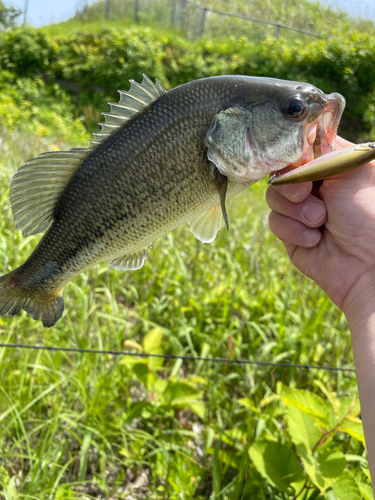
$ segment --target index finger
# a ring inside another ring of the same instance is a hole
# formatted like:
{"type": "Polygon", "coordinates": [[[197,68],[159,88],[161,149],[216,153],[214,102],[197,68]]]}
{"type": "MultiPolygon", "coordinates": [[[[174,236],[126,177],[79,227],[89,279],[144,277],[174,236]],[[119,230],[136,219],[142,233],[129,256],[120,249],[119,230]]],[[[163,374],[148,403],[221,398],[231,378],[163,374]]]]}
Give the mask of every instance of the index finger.
{"type": "MultiPolygon", "coordinates": [[[[308,197],[312,190],[312,186],[313,186],[312,182],[304,182],[306,183],[292,184],[276,186],[269,186],[268,189],[273,189],[289,200],[295,203],[298,203],[304,200],[308,197]]],[[[280,172],[287,171],[285,170],[280,172]]]]}

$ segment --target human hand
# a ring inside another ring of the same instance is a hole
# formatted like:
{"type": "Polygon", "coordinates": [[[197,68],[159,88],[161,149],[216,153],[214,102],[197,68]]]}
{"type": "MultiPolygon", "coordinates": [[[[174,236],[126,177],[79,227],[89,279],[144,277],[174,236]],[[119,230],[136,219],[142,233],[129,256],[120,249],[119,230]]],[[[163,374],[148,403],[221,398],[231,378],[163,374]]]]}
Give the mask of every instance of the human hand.
{"type": "MultiPolygon", "coordinates": [[[[266,194],[267,203],[272,210],[269,220],[271,230],[285,245],[292,263],[303,273],[313,279],[347,315],[351,313],[355,314],[371,299],[375,299],[375,160],[355,170],[324,181],[319,187],[313,187],[311,182],[292,185],[269,187],[266,194]]],[[[350,143],[338,137],[336,143],[339,148],[350,147],[350,143]]]]}

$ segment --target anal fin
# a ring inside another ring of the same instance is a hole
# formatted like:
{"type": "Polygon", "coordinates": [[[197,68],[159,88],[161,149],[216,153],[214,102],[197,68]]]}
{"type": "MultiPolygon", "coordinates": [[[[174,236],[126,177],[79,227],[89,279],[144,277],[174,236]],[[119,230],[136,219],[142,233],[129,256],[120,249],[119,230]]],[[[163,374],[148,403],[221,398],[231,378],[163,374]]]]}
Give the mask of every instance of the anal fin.
{"type": "Polygon", "coordinates": [[[148,247],[146,246],[129,253],[128,253],[107,263],[112,267],[120,271],[131,270],[135,270],[139,269],[144,265],[144,261],[147,259],[148,253],[148,247]]]}
{"type": "Polygon", "coordinates": [[[217,205],[205,212],[196,217],[189,223],[191,231],[197,239],[203,243],[208,243],[212,242],[215,238],[221,226],[222,218],[222,213],[221,206],[217,205]]]}

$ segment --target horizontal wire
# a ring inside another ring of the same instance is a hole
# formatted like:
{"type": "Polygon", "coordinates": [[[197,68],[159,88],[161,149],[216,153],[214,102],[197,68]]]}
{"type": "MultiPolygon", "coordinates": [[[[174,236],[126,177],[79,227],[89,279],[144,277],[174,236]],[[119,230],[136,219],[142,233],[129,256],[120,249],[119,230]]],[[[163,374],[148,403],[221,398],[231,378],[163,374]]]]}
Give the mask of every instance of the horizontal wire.
{"type": "Polygon", "coordinates": [[[243,365],[269,366],[276,367],[310,369],[347,372],[355,372],[355,368],[345,367],[337,367],[302,364],[297,364],[278,362],[259,361],[219,358],[213,358],[197,356],[191,356],[170,354],[138,353],[124,351],[106,350],[101,350],[77,348],[46,346],[29,345],[23,344],[12,344],[0,343],[0,347],[9,348],[15,348],[41,350],[55,351],[72,352],[99,354],[108,354],[116,356],[126,356],[149,357],[169,359],[176,359],[222,363],[231,363],[243,365]]]}

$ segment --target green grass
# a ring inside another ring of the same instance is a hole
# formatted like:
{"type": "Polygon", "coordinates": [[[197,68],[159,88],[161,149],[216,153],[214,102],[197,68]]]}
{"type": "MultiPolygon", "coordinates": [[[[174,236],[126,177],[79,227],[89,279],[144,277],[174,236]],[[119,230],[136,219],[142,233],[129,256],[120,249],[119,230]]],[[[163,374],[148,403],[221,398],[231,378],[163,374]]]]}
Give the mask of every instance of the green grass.
{"type": "MultiPolygon", "coordinates": [[[[334,30],[341,32],[347,32],[356,29],[363,31],[370,30],[375,27],[371,21],[352,19],[342,10],[334,10],[323,6],[318,2],[306,0],[275,0],[271,1],[257,0],[206,0],[203,5],[223,12],[242,15],[248,17],[280,24],[315,33],[324,37],[330,37],[334,30]]],[[[182,3],[171,0],[141,0],[139,4],[139,10],[138,23],[160,29],[179,29],[190,38],[197,38],[200,34],[202,18],[202,10],[190,4],[186,4],[184,9],[182,3]],[[172,26],[172,17],[174,22],[172,26]]],[[[211,12],[206,17],[203,36],[212,37],[241,36],[258,41],[270,36],[279,36],[276,27],[226,16],[211,12]]],[[[111,0],[110,7],[109,20],[116,22],[135,23],[135,0],[111,0]]],[[[106,11],[106,1],[100,1],[90,4],[86,12],[81,12],[75,22],[80,21],[86,23],[105,19],[106,11]]],[[[282,30],[282,35],[291,41],[304,36],[297,32],[282,30]]]]}
{"type": "MultiPolygon", "coordinates": [[[[283,493],[278,494],[257,471],[249,458],[248,446],[263,433],[283,436],[283,420],[273,414],[263,401],[283,385],[320,392],[313,380],[319,380],[339,395],[355,396],[357,392],[355,377],[341,373],[170,360],[160,361],[87,354],[77,354],[0,348],[0,499],[126,498],[133,490],[134,498],[177,499],[293,498],[283,493]],[[236,429],[242,436],[240,440],[232,434],[236,429]],[[249,397],[247,408],[241,401],[249,397]]],[[[318,287],[291,267],[282,244],[271,234],[267,224],[268,212],[264,199],[266,184],[263,180],[229,203],[230,233],[222,229],[211,245],[200,244],[185,226],[156,241],[143,268],[137,271],[123,273],[110,268],[104,263],[79,276],[65,287],[65,314],[55,327],[46,329],[25,314],[0,318],[0,337],[2,342],[102,349],[127,350],[246,359],[340,366],[353,366],[350,336],[344,317],[318,287]]],[[[6,273],[23,262],[37,243],[39,237],[23,237],[13,224],[9,202],[9,183],[14,172],[28,158],[55,146],[50,139],[18,135],[1,135],[0,184],[0,265],[6,273]]],[[[343,449],[362,455],[364,449],[349,438],[338,442],[343,449]]]]}

